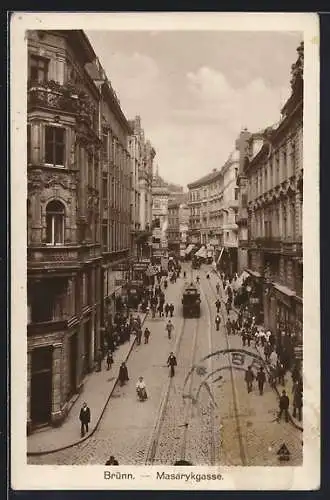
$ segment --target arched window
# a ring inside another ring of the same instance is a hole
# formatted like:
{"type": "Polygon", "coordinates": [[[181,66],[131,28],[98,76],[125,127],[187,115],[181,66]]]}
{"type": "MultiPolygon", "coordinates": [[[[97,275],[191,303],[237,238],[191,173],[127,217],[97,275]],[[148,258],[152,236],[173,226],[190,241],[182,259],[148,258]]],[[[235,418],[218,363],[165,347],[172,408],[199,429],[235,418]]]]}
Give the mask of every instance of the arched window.
{"type": "Polygon", "coordinates": [[[46,208],[46,240],[47,244],[54,245],[60,245],[64,244],[64,218],[65,212],[63,204],[57,200],[49,202],[46,208]]]}

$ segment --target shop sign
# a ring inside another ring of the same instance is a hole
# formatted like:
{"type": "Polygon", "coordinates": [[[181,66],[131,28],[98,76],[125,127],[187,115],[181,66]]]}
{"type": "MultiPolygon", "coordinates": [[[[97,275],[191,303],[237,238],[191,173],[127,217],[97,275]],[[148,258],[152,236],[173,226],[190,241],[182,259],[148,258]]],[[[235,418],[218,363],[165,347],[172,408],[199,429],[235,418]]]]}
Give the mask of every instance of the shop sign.
{"type": "Polygon", "coordinates": [[[136,271],[145,271],[148,267],[148,263],[138,262],[140,263],[137,263],[133,264],[133,269],[136,271]]]}

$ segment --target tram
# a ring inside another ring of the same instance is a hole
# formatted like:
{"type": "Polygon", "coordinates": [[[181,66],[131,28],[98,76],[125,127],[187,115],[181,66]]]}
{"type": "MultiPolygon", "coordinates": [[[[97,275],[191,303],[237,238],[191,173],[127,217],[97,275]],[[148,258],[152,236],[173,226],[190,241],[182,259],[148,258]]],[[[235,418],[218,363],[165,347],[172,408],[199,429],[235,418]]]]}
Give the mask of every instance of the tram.
{"type": "Polygon", "coordinates": [[[192,317],[200,317],[200,306],[201,302],[199,290],[194,283],[190,283],[190,284],[186,286],[184,290],[182,299],[183,311],[183,318],[192,317]]]}

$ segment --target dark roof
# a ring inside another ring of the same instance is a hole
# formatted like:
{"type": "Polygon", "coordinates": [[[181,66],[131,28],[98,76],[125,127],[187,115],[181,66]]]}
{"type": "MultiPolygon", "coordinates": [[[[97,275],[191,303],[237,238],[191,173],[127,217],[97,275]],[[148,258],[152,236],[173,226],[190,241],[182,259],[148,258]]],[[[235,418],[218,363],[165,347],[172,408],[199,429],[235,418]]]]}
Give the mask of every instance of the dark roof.
{"type": "Polygon", "coordinates": [[[218,177],[222,176],[222,174],[220,170],[215,170],[217,171],[212,171],[211,173],[206,175],[199,179],[187,185],[188,189],[195,187],[197,187],[201,185],[210,183],[212,181],[218,177]]]}

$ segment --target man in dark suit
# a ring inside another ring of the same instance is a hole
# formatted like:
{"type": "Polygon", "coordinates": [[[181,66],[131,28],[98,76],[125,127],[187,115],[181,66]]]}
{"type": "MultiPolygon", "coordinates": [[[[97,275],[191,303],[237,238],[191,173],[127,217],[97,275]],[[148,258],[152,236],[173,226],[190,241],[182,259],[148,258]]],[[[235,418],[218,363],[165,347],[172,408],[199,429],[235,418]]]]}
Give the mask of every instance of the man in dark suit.
{"type": "Polygon", "coordinates": [[[86,431],[87,434],[88,432],[88,424],[89,426],[91,416],[89,407],[88,407],[86,402],[84,402],[80,412],[79,418],[81,423],[81,437],[84,437],[86,431]]]}

